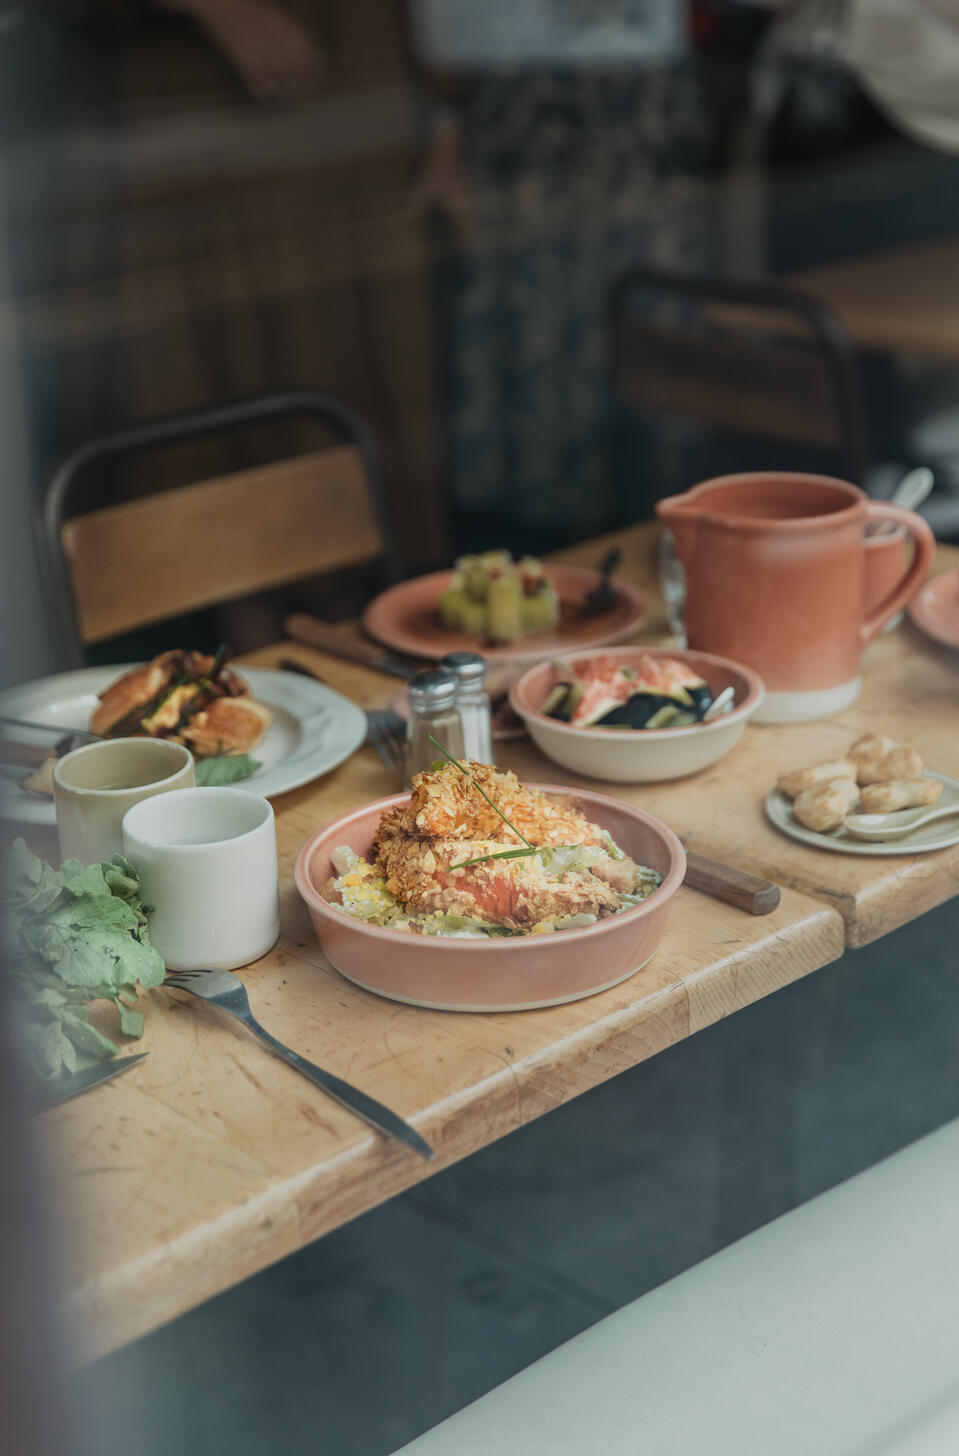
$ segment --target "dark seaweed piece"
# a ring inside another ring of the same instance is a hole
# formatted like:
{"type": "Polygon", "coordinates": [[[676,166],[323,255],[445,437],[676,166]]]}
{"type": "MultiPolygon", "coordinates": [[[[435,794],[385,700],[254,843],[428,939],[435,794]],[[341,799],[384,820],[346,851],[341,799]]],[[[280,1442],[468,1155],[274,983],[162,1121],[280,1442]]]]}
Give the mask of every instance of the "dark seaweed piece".
{"type": "Polygon", "coordinates": [[[627,702],[614,708],[597,721],[596,726],[625,727],[636,729],[644,728],[657,711],[665,707],[677,708],[677,702],[675,698],[665,695],[640,691],[632,695],[627,702]]]}
{"type": "Polygon", "coordinates": [[[701,721],[714,700],[714,696],[707,683],[703,682],[695,687],[688,687],[687,691],[692,701],[692,707],[697,721],[701,721]]]}

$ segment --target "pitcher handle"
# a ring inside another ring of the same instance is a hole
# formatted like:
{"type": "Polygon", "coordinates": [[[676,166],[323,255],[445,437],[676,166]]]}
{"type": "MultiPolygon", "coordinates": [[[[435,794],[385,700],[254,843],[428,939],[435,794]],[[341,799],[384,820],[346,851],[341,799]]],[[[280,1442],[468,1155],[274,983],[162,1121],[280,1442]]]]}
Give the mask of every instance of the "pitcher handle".
{"type": "Polygon", "coordinates": [[[882,521],[904,526],[912,537],[915,547],[913,562],[900,580],[864,618],[861,628],[861,637],[863,646],[869,643],[889,620],[909,602],[922,585],[930,571],[936,549],[935,537],[925,520],[915,512],[889,503],[869,500],[865,503],[869,521],[882,521]]]}

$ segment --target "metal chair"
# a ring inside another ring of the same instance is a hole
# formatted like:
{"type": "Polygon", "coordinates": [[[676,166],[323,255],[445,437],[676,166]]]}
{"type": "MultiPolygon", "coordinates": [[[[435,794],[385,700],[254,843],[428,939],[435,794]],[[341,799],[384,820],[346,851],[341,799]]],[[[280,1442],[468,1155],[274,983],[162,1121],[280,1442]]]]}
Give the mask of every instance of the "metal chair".
{"type": "Polygon", "coordinates": [[[42,518],[42,545],[63,642],[71,664],[82,664],[85,647],[176,616],[340,568],[364,564],[385,556],[391,576],[396,574],[374,446],[365,425],[342,402],[320,393],[292,391],[158,419],[84,445],[59,468],[47,492],[42,518]],[[81,478],[107,462],[256,424],[298,417],[312,419],[331,427],[340,443],[324,450],[76,514],[70,512],[81,478]]]}
{"type": "Polygon", "coordinates": [[[869,453],[861,385],[853,346],[837,317],[815,298],[774,280],[721,278],[678,273],[650,267],[633,267],[616,280],[609,297],[608,327],[613,357],[623,392],[632,403],[660,414],[683,416],[737,434],[822,447],[836,452],[843,475],[857,483],[864,481],[869,453]]]}

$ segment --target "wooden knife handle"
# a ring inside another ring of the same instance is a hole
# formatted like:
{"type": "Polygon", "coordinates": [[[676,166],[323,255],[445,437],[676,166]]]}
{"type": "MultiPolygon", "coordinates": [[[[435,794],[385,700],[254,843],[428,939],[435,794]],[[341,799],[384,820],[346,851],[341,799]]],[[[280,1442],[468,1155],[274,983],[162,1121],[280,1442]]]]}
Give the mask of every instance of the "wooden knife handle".
{"type": "Polygon", "coordinates": [[[727,864],[687,851],[687,867],[685,883],[701,892],[755,915],[765,915],[775,910],[781,899],[780,887],[771,882],[752,875],[727,864]]]}
{"type": "Polygon", "coordinates": [[[334,624],[326,622],[309,614],[296,613],[286,619],[285,630],[291,638],[336,656],[398,677],[409,678],[415,671],[374,645],[350,634],[334,624]]]}

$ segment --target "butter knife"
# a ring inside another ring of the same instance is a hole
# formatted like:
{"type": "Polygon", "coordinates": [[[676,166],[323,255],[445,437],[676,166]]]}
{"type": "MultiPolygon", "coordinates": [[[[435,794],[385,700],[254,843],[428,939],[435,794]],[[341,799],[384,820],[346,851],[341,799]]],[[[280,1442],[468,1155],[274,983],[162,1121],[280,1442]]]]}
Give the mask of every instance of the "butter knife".
{"type": "Polygon", "coordinates": [[[115,1059],[89,1067],[63,1077],[43,1086],[40,1099],[42,1108],[51,1107],[79,1095],[88,1090],[121,1074],[146,1057],[149,1053],[142,1053],[128,1057],[115,1059]]]}

